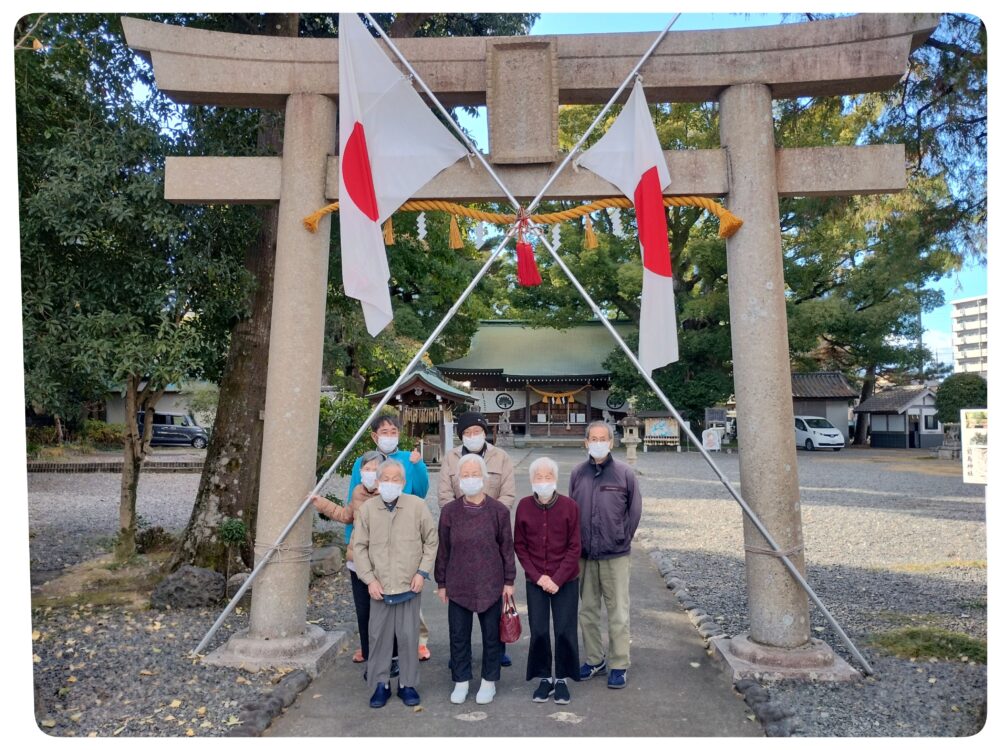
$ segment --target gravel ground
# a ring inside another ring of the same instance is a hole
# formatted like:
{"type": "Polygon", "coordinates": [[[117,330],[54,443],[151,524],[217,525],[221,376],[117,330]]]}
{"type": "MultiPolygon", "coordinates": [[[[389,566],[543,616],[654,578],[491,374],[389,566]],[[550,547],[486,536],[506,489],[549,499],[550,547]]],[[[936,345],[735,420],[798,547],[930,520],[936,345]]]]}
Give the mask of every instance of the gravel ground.
{"type": "MultiPolygon", "coordinates": [[[[850,684],[768,683],[772,701],[794,712],[793,734],[808,736],[964,736],[977,732],[985,709],[986,668],[979,664],[900,660],[877,651],[866,642],[872,634],[908,624],[931,624],[986,639],[985,513],[982,488],[963,485],[954,465],[888,452],[849,450],[834,454],[798,454],[809,582],[876,671],[876,677],[850,684]]],[[[48,733],[60,736],[134,736],[223,735],[241,706],[271,687],[280,674],[270,670],[255,674],[194,664],[186,656],[212,623],[219,610],[130,611],[112,606],[33,610],[36,713],[48,733]]],[[[637,540],[643,549],[665,553],[695,600],[731,635],[748,631],[740,510],[698,454],[654,453],[639,456],[645,510],[637,540]]],[[[117,517],[118,476],[110,474],[31,474],[28,478],[32,585],[55,576],[65,567],[104,551],[117,517]]],[[[138,513],[151,524],[180,532],[188,518],[199,479],[197,474],[148,474],[140,478],[138,513]]],[[[326,628],[353,631],[354,613],[346,571],[313,584],[306,617],[326,628]]],[[[850,663],[852,658],[817,611],[812,614],[813,634],[827,642],[850,663]]],[[[563,448],[545,452],[559,461],[564,479],[581,453],[563,448]]],[[[247,615],[237,610],[217,636],[218,642],[247,625],[247,615]]],[[[734,484],[739,477],[737,456],[720,454],[716,461],[734,484]]],[[[519,491],[526,491],[527,451],[514,451],[519,491]]],[[[331,488],[343,492],[347,481],[338,477],[331,488]]]]}
{"type": "MultiPolygon", "coordinates": [[[[871,635],[907,625],[932,625],[986,640],[986,538],[983,487],[963,484],[956,465],[918,457],[859,449],[833,454],[800,452],[798,459],[807,568],[810,584],[877,674],[855,684],[767,683],[773,701],[794,711],[794,734],[809,736],[963,736],[975,734],[981,726],[986,698],[986,666],[968,663],[915,661],[885,655],[867,643],[871,635]]],[[[659,454],[659,464],[651,454],[639,457],[645,512],[638,537],[645,549],[664,551],[693,598],[730,636],[748,631],[741,511],[698,454],[659,454]]],[[[853,658],[815,607],[810,604],[813,632],[856,668],[853,658]]],[[[737,456],[721,454],[716,461],[734,484],[739,477],[737,456]]]]}

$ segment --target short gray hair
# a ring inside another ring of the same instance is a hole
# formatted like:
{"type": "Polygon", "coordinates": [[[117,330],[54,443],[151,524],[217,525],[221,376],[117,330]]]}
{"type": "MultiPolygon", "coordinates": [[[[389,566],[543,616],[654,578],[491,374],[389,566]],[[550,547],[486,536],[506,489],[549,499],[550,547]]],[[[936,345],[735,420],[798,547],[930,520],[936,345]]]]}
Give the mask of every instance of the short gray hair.
{"type": "Polygon", "coordinates": [[[404,465],[399,461],[391,458],[387,458],[379,465],[377,472],[377,478],[380,480],[387,469],[391,467],[397,467],[402,472],[405,480],[406,473],[404,465]]]}
{"type": "Polygon", "coordinates": [[[592,429],[596,427],[601,427],[605,428],[613,446],[615,436],[615,432],[613,427],[605,420],[592,420],[587,426],[585,430],[585,439],[589,439],[592,429]]]}
{"type": "Polygon", "coordinates": [[[548,457],[543,456],[534,460],[529,467],[529,480],[533,480],[536,470],[543,468],[547,468],[551,469],[558,483],[558,466],[555,461],[548,457]]]}
{"type": "Polygon", "coordinates": [[[463,465],[470,462],[476,462],[480,468],[482,477],[485,479],[488,475],[488,470],[485,460],[477,454],[473,453],[469,453],[462,456],[459,460],[456,469],[456,473],[460,473],[463,465]]]}
{"type": "Polygon", "coordinates": [[[377,461],[379,465],[386,460],[386,457],[380,452],[376,450],[372,450],[364,453],[361,458],[359,465],[360,468],[374,461],[377,461]]]}

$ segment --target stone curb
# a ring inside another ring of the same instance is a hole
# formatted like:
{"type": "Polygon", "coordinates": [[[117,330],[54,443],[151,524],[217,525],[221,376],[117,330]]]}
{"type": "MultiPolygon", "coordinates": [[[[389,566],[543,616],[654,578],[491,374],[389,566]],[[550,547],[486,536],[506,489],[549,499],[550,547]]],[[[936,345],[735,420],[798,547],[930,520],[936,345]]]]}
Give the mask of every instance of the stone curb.
{"type": "MultiPolygon", "coordinates": [[[[79,462],[65,463],[43,462],[28,462],[26,465],[28,473],[121,473],[123,465],[122,461],[112,461],[108,462],[79,462]]],[[[143,464],[142,472],[202,472],[204,462],[183,462],[154,461],[143,464]]]]}
{"type": "MultiPolygon", "coordinates": [[[[705,648],[713,658],[718,658],[713,644],[716,639],[729,637],[710,615],[702,609],[686,589],[686,582],[676,575],[674,566],[666,552],[655,549],[649,552],[649,556],[665,581],[665,585],[674,595],[705,642],[705,648]]],[[[769,691],[756,680],[747,678],[735,682],[733,687],[741,695],[768,737],[787,737],[795,735],[797,723],[792,709],[771,700],[769,691]]]]}
{"type": "Polygon", "coordinates": [[[264,693],[257,699],[244,705],[238,717],[241,723],[229,731],[226,736],[233,737],[259,737],[282,711],[293,703],[297,697],[313,680],[305,670],[296,669],[283,677],[275,689],[264,693]]]}

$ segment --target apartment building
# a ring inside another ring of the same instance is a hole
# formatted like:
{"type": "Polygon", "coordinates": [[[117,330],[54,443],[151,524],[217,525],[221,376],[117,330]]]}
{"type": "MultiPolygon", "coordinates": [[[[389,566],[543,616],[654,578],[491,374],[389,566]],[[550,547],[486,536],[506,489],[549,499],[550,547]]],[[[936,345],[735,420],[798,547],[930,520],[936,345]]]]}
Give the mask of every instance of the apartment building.
{"type": "Polygon", "coordinates": [[[979,374],[983,377],[987,377],[987,295],[952,301],[952,344],[955,373],[972,372],[979,374]]]}

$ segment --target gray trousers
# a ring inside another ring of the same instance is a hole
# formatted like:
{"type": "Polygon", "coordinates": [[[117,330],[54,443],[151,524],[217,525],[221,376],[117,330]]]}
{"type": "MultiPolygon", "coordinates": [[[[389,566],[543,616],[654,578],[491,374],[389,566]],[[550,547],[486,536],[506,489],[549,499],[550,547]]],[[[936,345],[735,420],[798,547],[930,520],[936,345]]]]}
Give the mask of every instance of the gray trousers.
{"type": "Polygon", "coordinates": [[[419,682],[418,665],[418,633],[421,595],[417,594],[413,599],[389,606],[384,601],[372,599],[369,620],[369,631],[368,686],[372,691],[380,683],[389,683],[389,678],[394,636],[398,644],[400,674],[399,686],[417,687],[419,682]]]}

